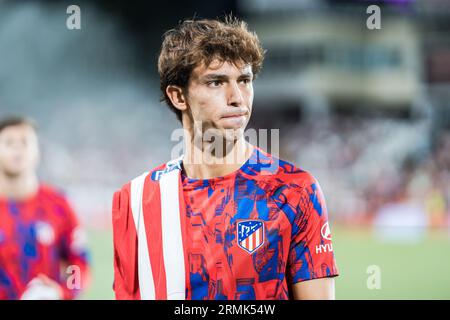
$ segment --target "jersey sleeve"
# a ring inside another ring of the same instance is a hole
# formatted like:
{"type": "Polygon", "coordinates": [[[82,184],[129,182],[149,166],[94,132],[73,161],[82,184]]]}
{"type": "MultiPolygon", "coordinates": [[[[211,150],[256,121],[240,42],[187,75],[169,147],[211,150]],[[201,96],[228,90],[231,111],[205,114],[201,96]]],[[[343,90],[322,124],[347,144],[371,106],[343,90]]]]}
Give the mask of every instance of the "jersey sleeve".
{"type": "Polygon", "coordinates": [[[307,172],[298,196],[298,204],[296,210],[296,216],[292,228],[291,241],[288,265],[288,277],[292,284],[303,281],[327,277],[333,277],[338,275],[338,271],[334,255],[330,227],[328,221],[328,213],[323,193],[317,180],[307,172]]]}
{"type": "Polygon", "coordinates": [[[129,194],[129,184],[127,189],[126,186],[121,190],[114,193],[113,198],[112,210],[113,230],[114,266],[114,274],[113,289],[117,300],[126,300],[139,299],[139,292],[137,282],[136,262],[137,260],[137,237],[134,223],[130,207],[129,194]]]}
{"type": "Polygon", "coordinates": [[[60,246],[62,261],[67,267],[66,268],[65,273],[60,281],[64,299],[73,299],[77,297],[82,290],[86,289],[90,280],[89,259],[89,253],[87,245],[87,236],[85,231],[82,227],[74,211],[66,200],[64,204],[66,213],[66,222],[63,231],[60,246]]]}

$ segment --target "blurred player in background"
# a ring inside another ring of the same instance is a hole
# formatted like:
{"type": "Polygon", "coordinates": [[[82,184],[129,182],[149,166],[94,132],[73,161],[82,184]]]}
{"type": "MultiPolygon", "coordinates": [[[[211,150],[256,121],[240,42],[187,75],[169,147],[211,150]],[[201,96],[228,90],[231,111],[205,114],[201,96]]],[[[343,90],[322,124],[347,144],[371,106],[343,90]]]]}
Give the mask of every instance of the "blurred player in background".
{"type": "Polygon", "coordinates": [[[223,22],[216,20],[185,21],[165,35],[159,59],[159,69],[162,92],[171,110],[175,112],[184,129],[185,156],[160,166],[131,181],[114,195],[113,210],[115,269],[114,289],[117,299],[192,299],[196,300],[217,299],[334,299],[334,277],[338,275],[332,245],[326,205],[320,186],[312,175],[288,162],[281,160],[246,141],[242,133],[250,118],[253,100],[253,79],[262,67],[264,52],[256,35],[248,30],[244,22],[231,18],[223,22]],[[213,139],[206,139],[207,130],[213,134],[213,139]]]}
{"type": "Polygon", "coordinates": [[[85,236],[73,211],[63,194],[51,187],[38,181],[36,170],[39,159],[39,149],[36,128],[32,121],[19,117],[11,117],[0,120],[0,299],[73,299],[78,295],[88,280],[88,262],[85,236]]]}

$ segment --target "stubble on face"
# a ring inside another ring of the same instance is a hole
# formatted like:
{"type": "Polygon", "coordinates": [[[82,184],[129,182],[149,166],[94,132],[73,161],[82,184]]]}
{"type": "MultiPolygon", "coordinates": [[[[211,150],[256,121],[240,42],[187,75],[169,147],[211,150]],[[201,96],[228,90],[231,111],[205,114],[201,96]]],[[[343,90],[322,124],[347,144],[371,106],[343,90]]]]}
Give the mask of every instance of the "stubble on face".
{"type": "Polygon", "coordinates": [[[253,99],[253,77],[251,66],[240,63],[233,64],[233,63],[214,60],[207,66],[203,64],[195,68],[192,73],[189,83],[186,97],[188,102],[188,118],[192,127],[195,125],[200,131],[195,131],[195,134],[199,134],[205,137],[223,140],[223,144],[232,143],[242,137],[251,115],[253,99]]]}

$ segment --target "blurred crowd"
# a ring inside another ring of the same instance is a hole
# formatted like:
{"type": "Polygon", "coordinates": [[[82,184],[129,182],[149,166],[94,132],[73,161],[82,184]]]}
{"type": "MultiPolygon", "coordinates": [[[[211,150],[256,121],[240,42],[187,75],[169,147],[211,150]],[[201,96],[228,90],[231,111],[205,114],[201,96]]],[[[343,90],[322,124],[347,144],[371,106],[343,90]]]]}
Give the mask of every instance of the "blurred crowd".
{"type": "Polygon", "coordinates": [[[394,215],[391,209],[400,215],[398,225],[406,225],[408,219],[414,220],[413,224],[418,224],[437,228],[449,226],[450,208],[450,130],[433,131],[429,121],[378,117],[330,116],[323,117],[318,121],[305,121],[287,130],[281,143],[285,154],[303,168],[314,174],[318,179],[324,191],[332,219],[342,223],[355,224],[368,224],[375,223],[388,208],[391,219],[394,215]]]}

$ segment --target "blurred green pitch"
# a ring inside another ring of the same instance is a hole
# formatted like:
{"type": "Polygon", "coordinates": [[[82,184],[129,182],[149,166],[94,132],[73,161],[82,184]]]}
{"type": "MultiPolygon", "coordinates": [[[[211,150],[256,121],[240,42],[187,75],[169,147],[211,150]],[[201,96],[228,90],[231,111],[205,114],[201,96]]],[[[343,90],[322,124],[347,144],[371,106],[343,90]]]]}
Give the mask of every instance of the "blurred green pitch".
{"type": "MultiPolygon", "coordinates": [[[[437,231],[429,234],[424,240],[413,244],[385,243],[378,241],[369,229],[353,228],[348,228],[333,226],[333,245],[339,269],[340,275],[336,280],[336,299],[450,299],[450,240],[449,233],[445,231],[437,231]],[[381,289],[368,290],[367,285],[367,280],[370,275],[366,273],[369,265],[376,265],[380,267],[381,273],[381,289]]],[[[89,241],[91,249],[91,279],[90,288],[79,298],[84,299],[113,299],[114,295],[112,290],[113,272],[113,264],[112,235],[110,231],[89,231],[89,241]]]]}

